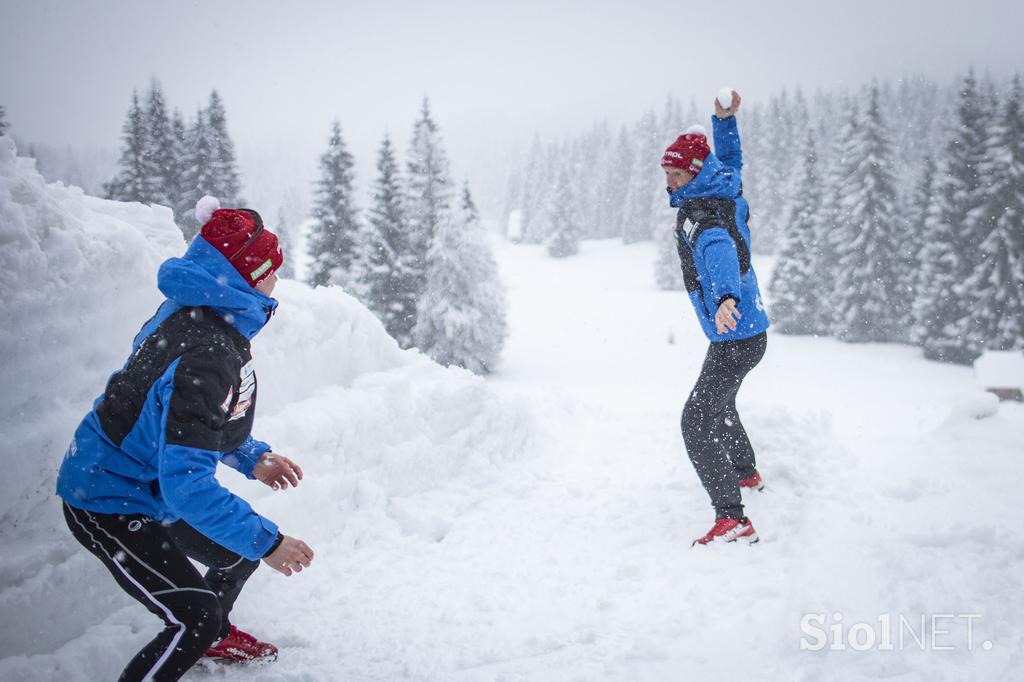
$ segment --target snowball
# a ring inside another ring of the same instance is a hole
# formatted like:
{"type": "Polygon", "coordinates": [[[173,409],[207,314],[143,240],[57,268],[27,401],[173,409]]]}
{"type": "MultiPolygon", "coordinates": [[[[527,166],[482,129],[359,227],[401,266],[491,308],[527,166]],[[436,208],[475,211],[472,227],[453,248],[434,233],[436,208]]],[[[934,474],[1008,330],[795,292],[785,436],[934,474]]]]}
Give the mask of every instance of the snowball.
{"type": "Polygon", "coordinates": [[[212,213],[220,208],[219,199],[209,195],[205,195],[197,201],[195,208],[195,215],[200,225],[203,225],[209,221],[212,216],[212,213]]]}
{"type": "Polygon", "coordinates": [[[999,411],[999,400],[997,396],[991,393],[983,391],[977,391],[964,396],[952,406],[950,417],[954,419],[972,419],[979,420],[994,416],[999,411]]]}
{"type": "Polygon", "coordinates": [[[697,124],[692,125],[684,131],[684,135],[699,135],[707,137],[707,130],[703,125],[697,124]]]}
{"type": "Polygon", "coordinates": [[[727,109],[731,106],[732,98],[733,88],[729,87],[722,87],[719,91],[717,97],[718,102],[723,108],[727,109]]]}

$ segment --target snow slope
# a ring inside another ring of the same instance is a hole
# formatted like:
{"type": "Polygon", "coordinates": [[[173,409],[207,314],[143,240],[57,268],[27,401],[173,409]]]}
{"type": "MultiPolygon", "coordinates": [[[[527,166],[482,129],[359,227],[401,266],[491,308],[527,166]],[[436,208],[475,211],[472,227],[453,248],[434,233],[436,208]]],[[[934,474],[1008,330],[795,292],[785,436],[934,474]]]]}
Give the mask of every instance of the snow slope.
{"type": "MultiPolygon", "coordinates": [[[[204,666],[186,676],[191,680],[663,681],[668,680],[1012,680],[1024,678],[1024,537],[1014,505],[1024,467],[1024,408],[1004,403],[983,420],[971,371],[922,361],[915,349],[771,335],[767,357],[749,378],[738,400],[769,491],[748,498],[748,511],[763,539],[756,547],[689,548],[713,521],[708,504],[683,450],[677,419],[707,347],[684,295],[653,289],[653,246],[586,241],[578,258],[548,259],[541,247],[501,246],[498,255],[509,290],[511,334],[499,374],[484,383],[379,345],[361,309],[341,294],[284,286],[281,314],[257,341],[262,383],[260,433],[306,464],[307,480],[295,491],[272,493],[239,481],[260,508],[315,545],[318,560],[310,570],[289,580],[260,569],[237,603],[235,623],[283,646],[279,662],[257,669],[204,666]],[[804,613],[838,614],[844,625],[902,616],[913,623],[933,614],[973,614],[973,650],[968,650],[962,620],[946,620],[936,642],[952,652],[906,646],[897,651],[800,650],[804,613]]],[[[21,543],[36,558],[31,579],[13,580],[4,568],[0,599],[30,612],[57,580],[74,578],[85,595],[56,618],[77,623],[63,638],[4,639],[0,679],[107,679],[157,628],[142,607],[89,609],[115,588],[87,570],[89,558],[45,549],[68,544],[36,527],[21,543]]],[[[765,282],[771,263],[754,261],[765,282]]]]}

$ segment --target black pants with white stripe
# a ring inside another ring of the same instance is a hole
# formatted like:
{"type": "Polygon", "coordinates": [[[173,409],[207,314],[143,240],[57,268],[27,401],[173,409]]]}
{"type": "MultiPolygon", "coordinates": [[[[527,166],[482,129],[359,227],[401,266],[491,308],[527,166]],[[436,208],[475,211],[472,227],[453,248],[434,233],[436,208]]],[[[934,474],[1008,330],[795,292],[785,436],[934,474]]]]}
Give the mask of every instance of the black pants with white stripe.
{"type": "Polygon", "coordinates": [[[766,332],[747,339],[710,343],[700,375],[684,407],[681,426],[687,452],[716,512],[716,518],[742,518],[743,510],[739,480],[752,476],[756,468],[755,454],[736,409],[736,396],[744,378],[763,358],[767,343],[766,332]]]}
{"type": "Polygon", "coordinates": [[[210,645],[227,635],[230,627],[228,615],[245,582],[259,565],[258,561],[249,560],[213,542],[182,521],[167,526],[142,515],[106,515],[74,508],[65,503],[63,507],[66,522],[77,540],[104,563],[122,589],[164,621],[166,627],[133,658],[119,678],[121,682],[141,680],[178,680],[202,655],[210,645]],[[199,574],[189,557],[209,567],[205,577],[199,574]]]}

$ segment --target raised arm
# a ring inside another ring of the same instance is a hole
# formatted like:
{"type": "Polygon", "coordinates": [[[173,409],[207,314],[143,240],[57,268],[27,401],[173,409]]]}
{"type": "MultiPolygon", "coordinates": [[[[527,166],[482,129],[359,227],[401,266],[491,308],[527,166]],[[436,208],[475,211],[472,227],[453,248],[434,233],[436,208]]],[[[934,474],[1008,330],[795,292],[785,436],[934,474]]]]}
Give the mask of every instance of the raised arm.
{"type": "Polygon", "coordinates": [[[716,156],[727,166],[734,169],[739,173],[742,169],[742,153],[739,133],[735,115],[740,105],[741,99],[738,93],[733,91],[732,100],[728,108],[723,107],[716,97],[715,102],[716,114],[712,117],[713,137],[716,156]]]}

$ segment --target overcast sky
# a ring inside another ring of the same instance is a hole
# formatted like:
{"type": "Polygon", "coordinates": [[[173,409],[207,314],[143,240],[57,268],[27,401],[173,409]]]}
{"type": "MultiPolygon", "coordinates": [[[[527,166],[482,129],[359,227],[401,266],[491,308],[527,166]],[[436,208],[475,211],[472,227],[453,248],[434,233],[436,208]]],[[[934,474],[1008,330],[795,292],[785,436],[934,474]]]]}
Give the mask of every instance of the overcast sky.
{"type": "Polygon", "coordinates": [[[169,102],[190,114],[217,87],[226,102],[230,130],[243,154],[252,159],[258,150],[302,149],[292,162],[315,168],[315,155],[325,142],[330,120],[337,116],[366,176],[382,134],[389,131],[403,151],[422,96],[429,95],[458,171],[485,185],[498,149],[507,149],[510,140],[528,140],[534,132],[560,135],[604,118],[615,124],[636,119],[649,106],[660,108],[668,92],[708,104],[721,84],[734,85],[750,103],[797,83],[810,90],[920,72],[946,82],[970,65],[999,77],[1024,68],[1024,3],[1018,1],[864,0],[853,2],[763,0],[710,3],[625,1],[561,2],[506,1],[272,2],[198,2],[135,0],[0,0],[0,100],[18,137],[54,144],[97,144],[116,147],[132,88],[144,89],[152,75],[162,80],[169,102]]]}

